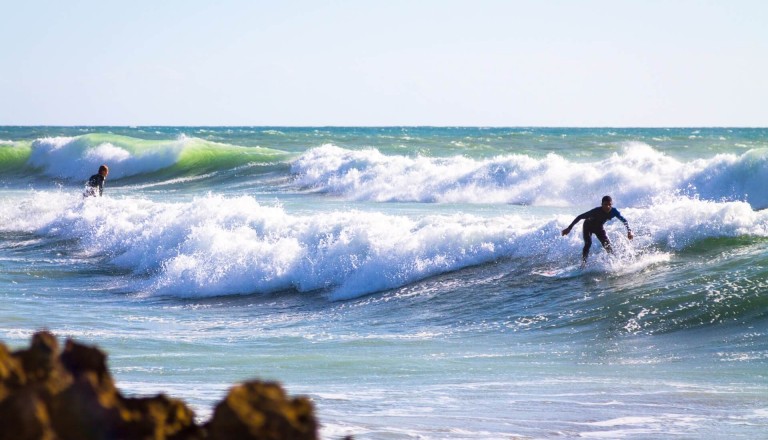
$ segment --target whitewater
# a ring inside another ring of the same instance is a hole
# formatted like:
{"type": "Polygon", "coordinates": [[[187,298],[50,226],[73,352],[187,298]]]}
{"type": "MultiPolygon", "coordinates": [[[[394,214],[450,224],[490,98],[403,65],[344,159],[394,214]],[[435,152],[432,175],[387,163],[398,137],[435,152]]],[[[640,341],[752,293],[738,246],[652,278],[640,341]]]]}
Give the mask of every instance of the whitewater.
{"type": "Polygon", "coordinates": [[[39,328],[104,348],[121,391],[130,395],[165,393],[185,399],[204,420],[231,383],[253,378],[279,380],[290,393],[308,395],[315,403],[324,438],[421,439],[725,437],[760,438],[768,427],[768,296],[768,189],[768,130],[741,128],[607,129],[415,127],[343,128],[319,127],[0,127],[0,341],[21,348],[39,328]],[[620,221],[605,224],[616,253],[609,255],[595,243],[584,271],[561,271],[581,260],[581,224],[565,238],[559,232],[578,215],[598,205],[609,193],[636,235],[630,242],[620,221]],[[102,198],[83,198],[83,184],[102,163],[111,167],[102,198]]]}

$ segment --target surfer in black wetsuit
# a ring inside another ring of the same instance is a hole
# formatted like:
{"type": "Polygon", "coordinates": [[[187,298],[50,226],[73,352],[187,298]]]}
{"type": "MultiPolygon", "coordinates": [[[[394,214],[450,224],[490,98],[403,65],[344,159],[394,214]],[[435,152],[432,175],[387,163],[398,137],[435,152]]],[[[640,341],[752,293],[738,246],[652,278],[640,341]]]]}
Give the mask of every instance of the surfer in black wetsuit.
{"type": "Polygon", "coordinates": [[[98,170],[98,173],[91,176],[86,184],[86,188],[84,194],[82,194],[86,197],[91,196],[102,196],[103,192],[104,182],[109,172],[109,168],[105,165],[101,165],[98,170]]]}
{"type": "Polygon", "coordinates": [[[583,231],[584,247],[582,253],[582,268],[586,263],[592,242],[591,235],[595,234],[607,252],[612,253],[613,251],[611,244],[604,229],[604,224],[609,220],[616,218],[623,222],[627,229],[627,237],[631,240],[633,235],[626,219],[620,213],[617,209],[612,207],[612,199],[609,195],[602,198],[601,206],[595,208],[576,217],[570,225],[561,232],[563,236],[568,235],[575,224],[584,219],[583,231]]]}

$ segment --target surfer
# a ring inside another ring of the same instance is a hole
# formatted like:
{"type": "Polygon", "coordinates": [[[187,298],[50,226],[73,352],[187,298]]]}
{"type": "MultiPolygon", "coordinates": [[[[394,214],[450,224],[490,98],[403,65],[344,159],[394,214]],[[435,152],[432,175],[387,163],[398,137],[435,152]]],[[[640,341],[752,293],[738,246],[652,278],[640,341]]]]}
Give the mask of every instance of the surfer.
{"type": "Polygon", "coordinates": [[[592,242],[591,234],[595,234],[608,253],[612,253],[613,251],[611,244],[604,229],[604,224],[609,220],[616,218],[623,222],[627,229],[627,237],[631,240],[633,235],[626,219],[620,213],[617,209],[612,207],[612,198],[607,195],[602,198],[601,205],[576,217],[570,225],[561,232],[563,236],[568,235],[575,224],[584,219],[583,230],[584,247],[582,253],[582,261],[581,268],[585,266],[592,242]]]}
{"type": "Polygon", "coordinates": [[[109,172],[109,168],[105,165],[101,165],[98,170],[98,173],[91,176],[86,184],[85,192],[83,193],[84,197],[93,196],[102,196],[103,192],[104,182],[109,172]]]}

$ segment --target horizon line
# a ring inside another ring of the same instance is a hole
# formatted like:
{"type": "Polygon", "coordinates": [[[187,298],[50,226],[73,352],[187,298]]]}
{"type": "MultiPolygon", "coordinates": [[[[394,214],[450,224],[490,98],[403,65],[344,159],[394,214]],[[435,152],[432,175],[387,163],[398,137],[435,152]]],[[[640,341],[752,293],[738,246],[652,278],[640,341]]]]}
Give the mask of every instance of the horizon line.
{"type": "Polygon", "coordinates": [[[147,127],[166,128],[190,127],[199,128],[480,128],[485,129],[508,128],[535,128],[544,129],[548,128],[569,129],[679,129],[683,128],[698,129],[712,129],[717,128],[726,129],[730,128],[749,129],[767,129],[768,125],[763,126],[751,125],[439,125],[427,124],[423,125],[405,124],[379,125],[335,125],[331,124],[307,125],[276,125],[272,124],[254,125],[228,124],[224,125],[200,124],[74,124],[0,124],[0,127],[50,128],[63,128],[86,127],[143,128],[147,127]]]}

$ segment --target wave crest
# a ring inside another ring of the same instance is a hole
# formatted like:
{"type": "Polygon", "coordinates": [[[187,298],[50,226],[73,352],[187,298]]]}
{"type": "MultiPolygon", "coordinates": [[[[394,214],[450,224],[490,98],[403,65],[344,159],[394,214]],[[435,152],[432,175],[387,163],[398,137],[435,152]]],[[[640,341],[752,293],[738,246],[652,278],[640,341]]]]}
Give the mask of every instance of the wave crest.
{"type": "MultiPolygon", "coordinates": [[[[575,215],[546,215],[533,218],[514,215],[487,217],[470,214],[407,216],[349,210],[302,215],[287,213],[283,207],[263,205],[250,196],[228,197],[210,195],[187,202],[162,203],[139,199],[83,198],[63,193],[40,192],[21,203],[5,203],[0,207],[1,231],[23,231],[55,239],[73,240],[81,253],[104,259],[104,263],[125,269],[148,281],[145,290],[153,294],[196,297],[273,292],[292,289],[299,292],[324,291],[333,299],[344,299],[404,286],[432,276],[506,259],[542,266],[578,262],[583,242],[577,233],[562,238],[559,232],[575,215]]],[[[626,209],[624,213],[637,233],[630,247],[620,222],[611,222],[606,226],[618,252],[625,249],[648,263],[658,260],[646,256],[680,251],[704,240],[746,236],[768,237],[768,211],[754,211],[744,202],[719,203],[683,198],[648,207],[626,209]]],[[[606,266],[608,272],[623,268],[606,266]]],[[[595,258],[604,258],[602,251],[595,258]]]]}
{"type": "Polygon", "coordinates": [[[362,150],[348,150],[330,144],[307,151],[291,164],[299,188],[359,200],[386,202],[424,202],[499,203],[546,206],[584,205],[585,200],[594,201],[609,192],[624,205],[649,205],[658,195],[681,194],[713,200],[745,200],[757,208],[768,207],[768,192],[763,188],[768,174],[768,149],[752,150],[741,155],[721,154],[711,158],[686,162],[671,157],[643,143],[627,143],[621,152],[593,162],[568,160],[559,155],[551,153],[539,158],[518,154],[504,155],[486,159],[475,159],[457,156],[447,158],[387,156],[374,149],[362,150]]]}
{"type": "Polygon", "coordinates": [[[177,177],[183,175],[196,175],[217,171],[226,171],[239,166],[255,163],[285,160],[289,155],[281,151],[258,147],[244,147],[207,141],[202,139],[182,135],[173,140],[145,140],[125,136],[105,134],[89,134],[75,137],[53,137],[38,139],[32,142],[27,164],[48,176],[69,180],[83,180],[96,171],[101,163],[110,166],[110,179],[115,179],[154,174],[162,172],[164,177],[177,177]]]}

